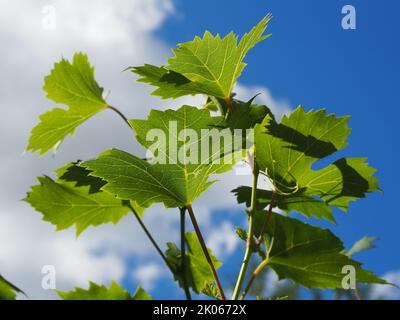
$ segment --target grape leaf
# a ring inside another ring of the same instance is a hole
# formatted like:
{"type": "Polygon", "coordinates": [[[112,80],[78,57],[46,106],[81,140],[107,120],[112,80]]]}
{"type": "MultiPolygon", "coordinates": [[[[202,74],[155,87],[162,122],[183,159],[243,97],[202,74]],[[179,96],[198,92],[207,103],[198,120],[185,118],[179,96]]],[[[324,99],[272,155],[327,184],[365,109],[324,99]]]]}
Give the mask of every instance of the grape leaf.
{"type": "Polygon", "coordinates": [[[233,112],[228,113],[225,122],[225,126],[234,129],[248,129],[253,128],[256,123],[261,123],[266,116],[269,115],[272,117],[274,116],[268,107],[264,105],[259,105],[252,103],[255,97],[246,102],[240,101],[232,98],[233,112]]]}
{"type": "MultiPolygon", "coordinates": [[[[212,137],[212,132],[206,133],[202,132],[203,129],[214,129],[217,133],[222,131],[214,127],[223,121],[222,117],[211,117],[208,110],[183,105],[178,111],[171,110],[161,111],[152,110],[147,120],[131,120],[130,123],[136,132],[136,137],[139,143],[151,150],[160,158],[165,158],[159,163],[150,163],[126,152],[114,149],[102,153],[97,159],[84,162],[83,166],[93,171],[91,175],[97,176],[108,182],[102,189],[114,194],[123,199],[136,201],[141,207],[147,207],[154,203],[162,202],[167,207],[181,207],[191,205],[195,199],[216,181],[208,181],[209,175],[226,172],[231,169],[236,159],[240,160],[233,151],[233,140],[229,130],[227,136],[232,142],[218,144],[219,139],[210,141],[208,147],[202,147],[202,142],[206,141],[212,137]],[[147,139],[151,129],[166,135],[166,141],[151,141],[147,139]],[[178,132],[190,132],[196,135],[187,141],[179,139],[178,132]],[[192,152],[196,155],[194,163],[189,162],[192,152]],[[152,150],[155,142],[158,150],[152,150]],[[168,126],[171,122],[176,130],[168,126]],[[204,150],[208,150],[208,155],[204,155],[204,150]]],[[[240,157],[243,150],[238,150],[240,157]]]]}
{"type": "MultiPolygon", "coordinates": [[[[341,253],[344,248],[342,242],[328,230],[313,226],[294,219],[277,214],[273,214],[270,220],[266,231],[265,236],[272,247],[268,257],[269,261],[268,265],[277,273],[280,279],[288,278],[299,284],[309,288],[331,289],[342,288],[342,281],[345,274],[342,274],[342,268],[346,265],[351,265],[355,268],[357,282],[387,284],[387,282],[379,278],[372,273],[361,268],[361,264],[353,260],[341,253]]],[[[258,236],[264,219],[265,213],[258,210],[256,222],[256,236],[258,236]]]]}
{"type": "MultiPolygon", "coordinates": [[[[312,165],[318,160],[326,157],[343,148],[347,145],[346,139],[351,130],[347,127],[348,117],[336,117],[332,114],[327,116],[324,109],[316,111],[312,110],[307,112],[300,106],[288,116],[283,116],[279,124],[267,115],[263,122],[255,127],[256,161],[260,169],[266,173],[273,183],[278,193],[291,197],[300,195],[319,198],[331,206],[335,206],[343,210],[347,210],[350,201],[365,197],[365,193],[379,190],[377,180],[373,175],[375,170],[367,165],[364,158],[342,158],[320,170],[312,170],[312,165]]],[[[327,214],[316,214],[312,215],[321,216],[332,221],[332,216],[327,214]]]]}
{"type": "Polygon", "coordinates": [[[150,94],[164,98],[162,99],[178,98],[182,96],[191,95],[202,94],[203,90],[196,83],[191,81],[179,73],[169,70],[164,67],[160,67],[148,64],[143,65],[145,66],[127,68],[141,77],[136,81],[159,87],[150,94]]]}
{"type": "Polygon", "coordinates": [[[139,286],[133,296],[126,290],[116,283],[113,280],[109,288],[103,285],[98,285],[92,282],[89,282],[89,289],[84,289],[76,287],[74,291],[66,292],[56,291],[61,298],[65,300],[151,300],[151,296],[148,294],[139,286]]]}
{"type": "Polygon", "coordinates": [[[68,134],[73,135],[77,127],[85,121],[100,111],[108,107],[102,96],[103,89],[97,83],[94,77],[94,68],[90,66],[87,55],[80,53],[75,53],[72,64],[68,61],[63,59],[55,65],[50,74],[45,79],[44,89],[47,93],[47,97],[57,103],[67,105],[69,109],[56,108],[40,116],[40,123],[32,129],[27,150],[33,153],[38,151],[41,156],[53,148],[57,148],[62,141],[68,134]]]}
{"type": "MultiPolygon", "coordinates": [[[[312,216],[312,215],[318,218],[325,218],[330,221],[334,221],[332,214],[332,208],[326,203],[316,198],[299,193],[288,196],[289,195],[284,195],[276,194],[274,198],[274,208],[277,207],[287,213],[294,211],[301,213],[308,217],[312,216]]],[[[248,208],[251,206],[251,194],[252,190],[251,187],[246,186],[242,186],[232,190],[237,198],[238,203],[245,203],[248,208]]],[[[267,190],[257,189],[257,200],[256,207],[260,210],[264,209],[271,203],[272,191],[267,190]]]]}
{"type": "MultiPolygon", "coordinates": [[[[187,249],[185,253],[186,260],[185,261],[185,278],[189,287],[193,289],[196,293],[200,293],[208,287],[213,280],[213,275],[211,271],[201,247],[200,243],[194,231],[185,233],[185,240],[187,245],[187,249]]],[[[183,286],[183,281],[181,269],[182,261],[181,250],[173,243],[167,243],[168,248],[165,253],[167,259],[174,272],[174,277],[181,287],[183,286]]],[[[222,265],[212,253],[210,249],[208,249],[213,263],[216,269],[222,265]]]]}
{"type": "MultiPolygon", "coordinates": [[[[56,171],[58,179],[56,181],[46,176],[37,178],[41,184],[33,186],[27,196],[24,200],[43,214],[43,220],[53,224],[60,230],[76,225],[76,232],[78,237],[88,226],[97,226],[106,223],[111,222],[115,224],[125,215],[130,211],[129,207],[113,195],[99,189],[106,183],[98,178],[89,176],[90,171],[73,163],[71,163],[56,171]]],[[[143,210],[133,202],[131,204],[138,213],[142,214],[143,210]]]]}
{"type": "Polygon", "coordinates": [[[234,84],[246,65],[243,60],[248,51],[258,43],[270,35],[263,35],[271,18],[271,15],[267,15],[248,33],[244,35],[238,43],[238,37],[232,32],[222,39],[219,35],[213,36],[209,31],[205,32],[203,38],[197,37],[192,41],[179,44],[177,48],[173,50],[175,56],[168,60],[168,65],[164,67],[158,67],[150,65],[141,66],[129,69],[140,76],[139,81],[159,87],[152,94],[165,98],[175,98],[186,95],[204,94],[225,99],[230,98],[234,84]]]}
{"type": "Polygon", "coordinates": [[[17,293],[25,293],[7,280],[2,276],[0,274],[0,300],[15,300],[17,295],[17,293]]]}
{"type": "Polygon", "coordinates": [[[207,283],[202,291],[202,293],[208,296],[217,300],[220,300],[221,298],[218,288],[212,283],[207,283]]]}
{"type": "Polygon", "coordinates": [[[230,98],[234,84],[245,67],[243,60],[248,51],[258,43],[269,36],[263,34],[272,15],[267,15],[248,33],[243,36],[238,45],[238,37],[232,32],[222,39],[219,35],[213,36],[210,32],[206,31],[203,38],[195,37],[193,41],[183,43],[179,44],[177,48],[173,50],[175,56],[169,59],[166,68],[173,71],[177,72],[196,84],[205,94],[221,98],[230,98]]]}

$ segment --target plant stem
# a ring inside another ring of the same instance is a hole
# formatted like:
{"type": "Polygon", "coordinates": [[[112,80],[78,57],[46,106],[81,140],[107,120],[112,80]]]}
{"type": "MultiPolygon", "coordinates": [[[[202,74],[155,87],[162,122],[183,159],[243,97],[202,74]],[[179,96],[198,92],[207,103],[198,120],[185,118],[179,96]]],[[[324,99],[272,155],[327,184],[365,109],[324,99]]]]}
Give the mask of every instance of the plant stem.
{"type": "Polygon", "coordinates": [[[203,237],[194,214],[192,207],[189,205],[187,208],[194,228],[199,241],[203,252],[209,265],[221,297],[221,300],[226,300],[226,298],[220,282],[215,268],[213,264],[212,260],[208,251],[203,237]]]}
{"type": "Polygon", "coordinates": [[[266,265],[267,265],[269,261],[268,257],[267,259],[263,260],[255,270],[252,274],[252,275],[245,289],[240,298],[240,300],[243,300],[249,291],[255,279],[266,265]]]}
{"type": "Polygon", "coordinates": [[[259,237],[257,241],[257,246],[258,248],[261,244],[263,240],[265,231],[266,231],[271,217],[272,215],[272,211],[274,204],[275,195],[275,191],[273,191],[271,196],[271,200],[269,206],[268,212],[263,223],[259,237]]]}
{"type": "Polygon", "coordinates": [[[225,99],[225,101],[229,109],[229,112],[233,113],[234,111],[233,103],[231,98],[229,97],[225,99]]]}
{"type": "MultiPolygon", "coordinates": [[[[270,219],[272,215],[272,209],[274,204],[275,192],[273,192],[271,196],[271,203],[270,201],[268,212],[263,223],[259,237],[256,244],[256,248],[259,248],[264,238],[264,234],[267,229],[270,219]]],[[[269,260],[267,254],[267,258],[263,261],[261,263],[256,269],[253,273],[245,289],[240,298],[240,300],[243,300],[249,291],[255,279],[264,267],[268,264],[269,260]]]]}
{"type": "Polygon", "coordinates": [[[132,127],[129,122],[127,118],[121,111],[116,108],[112,106],[108,105],[108,107],[111,111],[112,110],[118,114],[131,129],[132,129],[132,127]]]}
{"type": "Polygon", "coordinates": [[[257,195],[256,195],[259,170],[255,162],[254,161],[253,174],[253,180],[251,200],[251,206],[249,216],[249,229],[248,236],[246,244],[246,249],[244,257],[238,277],[234,290],[232,297],[233,300],[238,300],[239,295],[246,272],[252,253],[252,248],[251,248],[253,240],[254,228],[253,222],[253,218],[256,208],[257,195]]]}
{"type": "Polygon", "coordinates": [[[358,287],[356,287],[354,291],[355,295],[357,300],[363,300],[361,293],[358,287]]]}
{"type": "Polygon", "coordinates": [[[130,204],[127,205],[133,213],[143,230],[163,260],[172,273],[174,274],[174,272],[171,266],[166,258],[164,254],[156,242],[147,228],[144,224],[138,213],[136,211],[130,204]]]}
{"type": "Polygon", "coordinates": [[[182,207],[184,208],[180,208],[180,226],[181,246],[181,271],[183,282],[183,286],[186,297],[187,300],[191,300],[191,296],[187,281],[186,274],[186,265],[185,244],[185,217],[186,207],[182,207]]]}

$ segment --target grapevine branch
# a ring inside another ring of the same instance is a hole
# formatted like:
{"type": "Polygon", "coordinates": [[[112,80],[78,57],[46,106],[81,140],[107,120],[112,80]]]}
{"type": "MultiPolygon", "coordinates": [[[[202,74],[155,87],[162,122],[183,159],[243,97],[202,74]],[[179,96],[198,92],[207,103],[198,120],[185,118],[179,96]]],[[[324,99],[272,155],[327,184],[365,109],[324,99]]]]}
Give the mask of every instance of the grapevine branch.
{"type": "Polygon", "coordinates": [[[143,222],[136,210],[129,204],[128,203],[127,207],[131,210],[134,215],[145,233],[163,260],[171,271],[174,274],[173,269],[170,264],[166,258],[164,254],[155,240],[143,222]]]}
{"type": "Polygon", "coordinates": [[[181,246],[181,269],[183,286],[187,300],[191,300],[191,296],[187,280],[186,273],[186,265],[185,244],[185,218],[186,208],[184,208],[186,207],[180,208],[180,226],[181,246]]]}
{"type": "Polygon", "coordinates": [[[245,297],[249,291],[254,281],[259,274],[265,266],[269,263],[269,259],[267,258],[261,262],[252,274],[250,279],[245,289],[240,298],[240,300],[244,300],[245,297]]]}
{"type": "Polygon", "coordinates": [[[244,257],[237,281],[234,290],[232,297],[233,300],[238,300],[239,295],[246,272],[250,259],[252,252],[252,244],[254,231],[253,218],[256,208],[257,195],[256,195],[259,170],[255,162],[254,161],[253,170],[253,180],[251,200],[251,207],[249,215],[249,229],[248,236],[246,244],[246,249],[244,257]]]}
{"type": "Polygon", "coordinates": [[[259,237],[257,241],[257,247],[261,247],[260,246],[263,240],[265,232],[267,229],[270,219],[272,215],[272,211],[274,204],[275,196],[275,192],[273,191],[271,196],[271,200],[269,206],[269,208],[267,214],[263,223],[259,237]]]}
{"type": "Polygon", "coordinates": [[[204,254],[209,265],[215,281],[220,294],[222,300],[226,300],[226,298],[220,282],[214,265],[211,258],[209,253],[205,244],[205,242],[197,222],[195,215],[191,206],[189,205],[187,208],[194,228],[204,254]]]}
{"type": "MultiPolygon", "coordinates": [[[[252,275],[245,289],[240,298],[240,300],[243,300],[249,291],[255,279],[266,265],[268,264],[269,260],[268,256],[272,245],[270,245],[270,248],[266,248],[267,252],[267,258],[260,263],[260,264],[255,270],[252,274],[252,275]]],[[[263,241],[264,237],[264,234],[267,229],[270,219],[272,215],[272,209],[274,205],[275,193],[274,191],[271,196],[271,200],[269,206],[268,212],[263,223],[263,225],[258,239],[256,245],[256,249],[258,249],[263,241]]]]}

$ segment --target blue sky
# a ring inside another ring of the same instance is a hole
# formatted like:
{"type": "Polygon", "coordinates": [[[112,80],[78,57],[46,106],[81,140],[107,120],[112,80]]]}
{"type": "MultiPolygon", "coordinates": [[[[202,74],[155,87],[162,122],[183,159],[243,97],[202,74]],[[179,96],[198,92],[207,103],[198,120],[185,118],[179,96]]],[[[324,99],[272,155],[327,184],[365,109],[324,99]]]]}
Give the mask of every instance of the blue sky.
{"type": "MultiPolygon", "coordinates": [[[[288,99],[293,107],[301,104],[307,109],[325,107],[330,112],[340,115],[351,115],[350,125],[353,130],[349,140],[350,145],[336,156],[365,156],[369,158],[369,164],[378,169],[377,176],[384,192],[372,194],[365,199],[352,204],[348,213],[336,211],[337,227],[316,220],[312,222],[330,228],[342,238],[347,246],[365,235],[379,236],[378,248],[359,254],[358,259],[365,262],[365,266],[379,274],[392,270],[400,270],[400,257],[398,248],[400,216],[397,203],[398,191],[398,141],[397,124],[400,113],[398,106],[398,92],[400,68],[397,17],[400,7],[399,1],[247,1],[245,6],[242,1],[175,1],[178,13],[168,19],[156,33],[172,47],[177,43],[191,40],[194,35],[201,35],[206,29],[214,33],[226,34],[233,29],[238,35],[245,32],[268,12],[272,12],[274,16],[269,29],[273,36],[257,46],[246,58],[248,65],[240,80],[244,85],[262,85],[268,87],[275,97],[288,99]],[[352,4],[357,10],[357,30],[342,30],[341,25],[341,7],[346,4],[352,4]]],[[[157,296],[166,297],[164,283],[153,291],[157,296]]],[[[225,282],[232,274],[225,268],[222,272],[225,282]]],[[[239,256],[228,259],[237,263],[239,256]]],[[[243,214],[239,209],[237,215],[243,214]]]]}

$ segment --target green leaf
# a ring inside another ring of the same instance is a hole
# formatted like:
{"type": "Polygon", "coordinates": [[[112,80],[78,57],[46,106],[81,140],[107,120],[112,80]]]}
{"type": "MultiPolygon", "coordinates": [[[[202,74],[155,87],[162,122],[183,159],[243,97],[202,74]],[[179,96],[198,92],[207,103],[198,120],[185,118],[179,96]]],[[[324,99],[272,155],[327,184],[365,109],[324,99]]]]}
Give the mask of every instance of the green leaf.
{"type": "Polygon", "coordinates": [[[148,64],[143,65],[145,66],[127,68],[141,77],[136,81],[149,84],[157,87],[159,87],[150,94],[164,98],[162,99],[178,98],[182,96],[201,94],[204,92],[199,85],[194,82],[192,82],[181,74],[169,70],[164,67],[159,67],[148,64]]]}
{"type": "Polygon", "coordinates": [[[207,283],[202,291],[202,293],[208,296],[217,300],[220,300],[221,298],[218,288],[213,284],[211,283],[207,283]]]}
{"type": "MultiPolygon", "coordinates": [[[[342,274],[342,268],[347,265],[353,266],[356,271],[356,278],[357,282],[386,284],[387,282],[379,278],[370,272],[361,268],[361,264],[353,260],[341,253],[344,248],[342,242],[328,230],[306,224],[295,219],[285,217],[278,214],[273,214],[268,225],[265,235],[271,248],[269,254],[269,261],[268,265],[277,273],[280,279],[287,278],[295,282],[308,288],[330,289],[342,288],[342,282],[343,278],[346,274],[342,274]]],[[[257,212],[256,235],[259,234],[265,214],[263,211],[257,212]]]]}
{"type": "MultiPolygon", "coordinates": [[[[99,189],[106,183],[98,178],[90,176],[90,171],[73,163],[71,163],[56,171],[58,179],[56,181],[46,176],[37,178],[41,184],[33,186],[27,196],[24,200],[37,210],[43,214],[43,220],[54,224],[58,230],[66,229],[76,224],[77,236],[90,226],[97,226],[106,223],[111,222],[115,224],[125,215],[130,211],[129,207],[113,195],[99,189]]],[[[139,214],[142,214],[143,210],[133,202],[132,205],[139,214]]]]}
{"type": "MultiPolygon", "coordinates": [[[[332,214],[332,208],[326,203],[316,198],[299,193],[300,194],[284,195],[276,194],[274,198],[274,208],[277,207],[286,213],[293,211],[299,212],[308,217],[313,216],[320,218],[324,217],[331,221],[334,221],[332,214]]],[[[251,187],[246,186],[242,186],[232,190],[237,198],[238,203],[245,203],[249,209],[251,205],[251,194],[252,190],[251,187]]],[[[270,204],[272,196],[272,191],[267,190],[257,189],[257,202],[256,206],[258,210],[264,209],[270,204]]]]}
{"type": "Polygon", "coordinates": [[[139,286],[133,296],[126,290],[116,283],[113,280],[109,288],[103,285],[98,285],[92,282],[89,282],[89,289],[84,289],[76,287],[74,291],[66,292],[56,291],[61,298],[65,300],[151,300],[151,296],[149,295],[139,286]]]}
{"type": "Polygon", "coordinates": [[[241,100],[232,99],[233,108],[233,112],[227,113],[227,118],[225,122],[225,126],[234,129],[248,129],[253,128],[256,123],[261,123],[266,116],[269,115],[272,117],[274,116],[268,107],[263,105],[252,104],[255,97],[246,102],[240,101],[241,100]]]}
{"type": "Polygon", "coordinates": [[[8,281],[3,277],[0,274],[0,300],[15,300],[17,295],[17,293],[22,293],[24,292],[8,281]]]}
{"type": "MultiPolygon", "coordinates": [[[[300,106],[288,116],[283,116],[279,124],[268,115],[261,124],[255,126],[256,161],[259,167],[271,180],[279,194],[289,197],[296,196],[303,196],[317,198],[322,200],[329,205],[338,207],[343,210],[347,210],[350,201],[365,197],[365,193],[379,190],[376,177],[372,176],[375,170],[367,165],[364,158],[343,158],[318,171],[311,168],[319,160],[331,155],[335,152],[344,148],[347,144],[346,140],[351,130],[347,127],[348,117],[336,117],[332,115],[327,115],[324,109],[316,111],[312,110],[307,112],[300,106]]],[[[322,214],[312,210],[314,215],[332,221],[332,216],[327,213],[322,214]]],[[[299,212],[309,215],[310,211],[306,214],[304,209],[299,212]]],[[[310,202],[315,205],[315,201],[310,202]]]]}
{"type": "Polygon", "coordinates": [[[152,296],[147,293],[141,286],[138,286],[134,294],[132,299],[135,300],[152,300],[152,296]]]}
{"type": "Polygon", "coordinates": [[[45,77],[44,89],[47,93],[47,97],[57,103],[67,105],[69,109],[56,108],[40,116],[40,123],[32,129],[27,150],[33,153],[38,151],[41,156],[53,148],[57,148],[59,145],[68,134],[72,135],[80,124],[108,106],[102,96],[103,89],[98,85],[94,77],[94,68],[90,66],[87,55],[80,53],[75,53],[72,64],[68,61],[64,59],[57,63],[49,75],[45,77]]]}
{"type": "Polygon", "coordinates": [[[152,94],[165,98],[175,98],[186,95],[204,94],[225,99],[231,96],[233,87],[241,73],[246,65],[243,60],[250,49],[270,35],[263,35],[268,23],[271,19],[271,15],[267,15],[248,33],[244,35],[238,44],[238,37],[232,32],[222,39],[219,35],[213,36],[209,31],[205,32],[203,38],[197,37],[192,41],[179,44],[177,48],[173,50],[175,56],[168,60],[168,65],[164,67],[158,67],[150,65],[146,65],[141,67],[129,68],[136,74],[140,75],[139,81],[151,84],[158,87],[152,94]]]}
{"type": "MultiPolygon", "coordinates": [[[[223,132],[215,127],[223,121],[222,117],[211,117],[208,110],[188,106],[184,106],[176,111],[171,110],[161,111],[152,110],[147,120],[131,120],[130,122],[137,134],[137,141],[153,152],[159,163],[153,164],[123,151],[112,149],[101,154],[97,159],[84,162],[83,166],[93,171],[91,174],[101,178],[108,182],[102,189],[111,193],[116,194],[119,198],[136,201],[141,207],[147,207],[154,203],[162,202],[167,207],[181,207],[191,205],[214,181],[207,181],[210,175],[229,171],[239,158],[232,153],[233,143],[232,135],[228,128],[225,135],[232,141],[225,144],[219,143],[219,139],[213,139],[207,147],[202,148],[202,142],[211,140],[212,132],[206,133],[202,132],[203,129],[213,129],[218,133],[223,132]],[[154,132],[165,135],[165,140],[160,136],[156,142],[147,140],[149,132],[154,132]],[[188,139],[179,139],[178,132],[190,132],[195,135],[188,139]],[[204,150],[208,150],[208,155],[204,155],[204,150]],[[194,160],[190,155],[195,155],[194,160]]],[[[239,155],[243,152],[239,150],[239,155]]]]}
{"type": "Polygon", "coordinates": [[[360,239],[356,242],[353,245],[348,251],[344,251],[343,253],[350,257],[355,254],[372,248],[376,248],[374,242],[379,239],[377,237],[373,237],[365,236],[364,237],[360,239]]]}
{"type": "MultiPolygon", "coordinates": [[[[190,288],[192,288],[197,294],[207,289],[214,278],[201,247],[200,243],[195,233],[196,232],[185,232],[185,239],[187,247],[185,254],[186,259],[185,262],[185,274],[186,280],[190,288]]],[[[183,281],[181,269],[182,261],[181,250],[173,243],[167,243],[168,248],[165,253],[166,257],[174,272],[174,277],[181,287],[183,287],[183,281]]],[[[212,253],[210,249],[208,249],[213,263],[217,270],[222,265],[212,253]]]]}
{"type": "Polygon", "coordinates": [[[244,35],[238,44],[238,37],[232,32],[222,39],[219,35],[213,36],[210,32],[206,31],[203,38],[195,37],[193,41],[183,43],[179,44],[177,48],[173,50],[175,56],[169,59],[166,68],[182,75],[187,78],[198,86],[204,94],[222,98],[230,98],[234,84],[246,65],[243,60],[248,51],[258,43],[269,36],[264,35],[267,25],[271,18],[271,15],[266,15],[249,33],[244,35]]]}
{"type": "Polygon", "coordinates": [[[236,227],[235,229],[236,233],[240,239],[245,240],[243,241],[247,241],[248,237],[248,235],[247,231],[243,229],[240,227],[236,227]]]}

